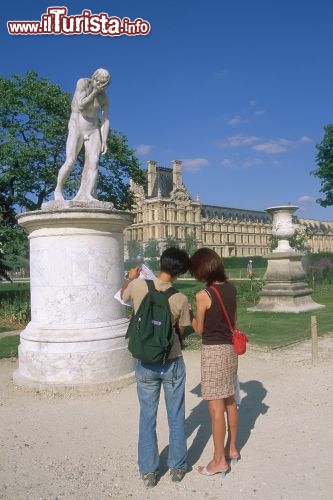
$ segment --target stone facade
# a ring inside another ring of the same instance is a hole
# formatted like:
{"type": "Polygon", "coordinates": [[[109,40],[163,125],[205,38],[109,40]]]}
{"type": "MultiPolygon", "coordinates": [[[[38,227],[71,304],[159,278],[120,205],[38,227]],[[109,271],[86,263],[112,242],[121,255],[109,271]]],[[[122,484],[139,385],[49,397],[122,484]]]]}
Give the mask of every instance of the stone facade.
{"type": "MultiPolygon", "coordinates": [[[[176,241],[182,246],[185,242],[185,238],[190,236],[195,238],[198,247],[203,246],[209,247],[216,251],[221,257],[266,255],[270,252],[269,239],[271,235],[272,223],[271,215],[264,211],[257,211],[202,204],[199,198],[193,201],[182,181],[182,161],[174,160],[171,168],[158,166],[155,161],[148,161],[147,178],[147,185],[146,189],[131,182],[131,189],[135,196],[135,206],[133,211],[135,215],[134,223],[126,229],[124,233],[125,243],[131,240],[138,240],[144,247],[150,238],[157,240],[162,251],[165,247],[169,237],[176,241]]],[[[313,252],[323,251],[328,252],[333,252],[333,222],[324,222],[294,217],[295,223],[306,228],[309,234],[308,244],[313,252]]]]}

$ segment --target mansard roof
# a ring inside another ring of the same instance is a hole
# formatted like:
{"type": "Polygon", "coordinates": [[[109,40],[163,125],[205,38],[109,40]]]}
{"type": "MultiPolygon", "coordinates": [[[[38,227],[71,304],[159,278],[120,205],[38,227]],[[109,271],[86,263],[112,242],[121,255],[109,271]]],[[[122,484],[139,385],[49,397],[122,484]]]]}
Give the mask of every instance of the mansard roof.
{"type": "Polygon", "coordinates": [[[201,205],[201,214],[202,218],[208,220],[212,219],[216,219],[224,221],[231,220],[236,220],[239,222],[245,221],[250,222],[262,222],[270,224],[272,220],[271,216],[267,213],[263,211],[258,211],[218,206],[206,205],[201,205]]]}
{"type": "Polygon", "coordinates": [[[153,198],[159,196],[166,197],[170,197],[170,194],[173,188],[173,174],[172,169],[165,167],[156,167],[156,179],[153,187],[152,188],[152,193],[150,197],[153,198]]]}
{"type": "Polygon", "coordinates": [[[299,222],[303,225],[307,227],[312,233],[318,234],[322,233],[323,234],[328,234],[333,232],[333,222],[325,222],[317,220],[311,219],[307,219],[299,218],[299,222]]]}

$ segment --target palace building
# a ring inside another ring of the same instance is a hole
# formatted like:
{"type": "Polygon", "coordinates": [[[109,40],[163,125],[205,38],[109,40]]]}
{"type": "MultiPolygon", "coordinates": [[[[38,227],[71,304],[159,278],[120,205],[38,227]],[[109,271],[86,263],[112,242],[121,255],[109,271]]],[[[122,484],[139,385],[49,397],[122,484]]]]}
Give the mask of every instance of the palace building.
{"type": "MultiPolygon", "coordinates": [[[[182,174],[182,162],[175,159],[172,163],[172,168],[159,166],[155,161],[148,161],[146,189],[131,182],[131,188],[135,198],[135,205],[133,209],[135,216],[133,224],[124,230],[125,250],[126,257],[126,245],[128,241],[137,240],[144,248],[149,240],[156,240],[162,252],[170,240],[176,241],[180,246],[184,246],[187,237],[195,239],[198,247],[204,246],[209,247],[216,251],[221,257],[267,255],[270,250],[270,239],[272,228],[272,220],[270,215],[266,212],[202,204],[199,199],[193,200],[183,183],[182,174]]],[[[295,215],[294,219],[297,226],[307,229],[308,236],[308,244],[313,252],[333,252],[333,222],[324,222],[299,218],[295,215]]]]}

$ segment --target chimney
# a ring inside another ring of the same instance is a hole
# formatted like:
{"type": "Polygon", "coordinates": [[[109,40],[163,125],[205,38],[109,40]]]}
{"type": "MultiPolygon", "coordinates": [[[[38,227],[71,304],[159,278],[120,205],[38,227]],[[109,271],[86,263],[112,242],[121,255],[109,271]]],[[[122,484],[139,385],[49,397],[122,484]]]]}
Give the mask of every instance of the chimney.
{"type": "Polygon", "coordinates": [[[182,161],[178,160],[174,160],[172,161],[173,169],[173,189],[179,188],[182,187],[183,183],[182,178],[182,161]]]}
{"type": "Polygon", "coordinates": [[[148,164],[147,175],[147,195],[148,197],[152,196],[153,190],[156,180],[156,165],[157,165],[155,161],[150,160],[146,163],[148,164]]]}

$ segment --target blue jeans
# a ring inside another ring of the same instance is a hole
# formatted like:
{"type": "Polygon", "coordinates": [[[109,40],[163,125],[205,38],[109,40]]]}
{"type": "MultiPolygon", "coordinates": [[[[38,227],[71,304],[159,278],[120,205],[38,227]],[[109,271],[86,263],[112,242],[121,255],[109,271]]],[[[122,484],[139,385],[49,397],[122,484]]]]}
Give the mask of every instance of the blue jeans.
{"type": "Polygon", "coordinates": [[[137,391],[140,407],[139,435],[138,448],[138,462],[140,474],[157,471],[159,467],[159,456],[156,429],[156,419],[162,384],[163,385],[169,430],[169,451],[167,464],[169,468],[176,468],[186,470],[187,446],[185,432],[185,388],[186,370],[183,358],[179,357],[176,361],[169,363],[148,364],[137,361],[136,368],[137,391]]]}

